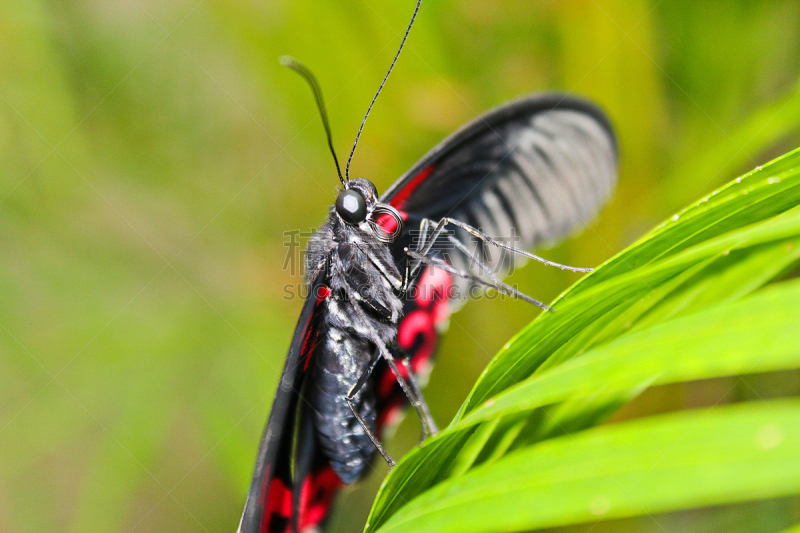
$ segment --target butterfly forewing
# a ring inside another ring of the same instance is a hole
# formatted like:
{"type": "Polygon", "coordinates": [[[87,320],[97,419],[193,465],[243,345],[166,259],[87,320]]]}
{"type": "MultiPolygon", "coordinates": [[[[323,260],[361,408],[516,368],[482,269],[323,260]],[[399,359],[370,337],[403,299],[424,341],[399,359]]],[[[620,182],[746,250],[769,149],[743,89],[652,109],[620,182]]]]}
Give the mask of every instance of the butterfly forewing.
{"type": "Polygon", "coordinates": [[[307,424],[308,418],[302,395],[307,373],[307,362],[318,339],[320,302],[330,294],[324,283],[325,277],[323,272],[310,285],[309,295],[304,304],[294,333],[267,424],[259,448],[254,474],[239,529],[240,533],[291,533],[296,530],[302,506],[308,524],[317,517],[319,522],[327,513],[331,497],[338,485],[329,478],[327,463],[319,453],[307,424]],[[296,435],[305,435],[304,446],[297,446],[296,435]]]}
{"type": "MultiPolygon", "coordinates": [[[[524,98],[499,107],[470,122],[433,149],[381,197],[406,214],[410,231],[418,228],[418,222],[425,217],[436,222],[444,217],[454,218],[516,248],[529,249],[552,243],[570,234],[591,220],[610,196],[616,184],[617,148],[611,124],[600,110],[584,100],[557,94],[548,94],[524,98]]],[[[488,248],[457,227],[450,232],[486,263],[499,279],[513,264],[515,255],[488,248]]],[[[442,239],[432,251],[442,253],[455,266],[477,276],[482,276],[474,262],[442,239]]],[[[416,238],[409,235],[394,246],[397,259],[405,262],[403,249],[416,238]]],[[[458,296],[470,294],[471,281],[456,279],[458,296]]]]}

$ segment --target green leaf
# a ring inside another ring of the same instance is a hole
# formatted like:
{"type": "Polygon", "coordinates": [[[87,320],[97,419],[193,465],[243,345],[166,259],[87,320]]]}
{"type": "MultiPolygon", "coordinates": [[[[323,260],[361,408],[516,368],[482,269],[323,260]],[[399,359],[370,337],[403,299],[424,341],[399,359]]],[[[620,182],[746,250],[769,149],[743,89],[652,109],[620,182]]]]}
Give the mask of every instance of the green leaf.
{"type": "Polygon", "coordinates": [[[702,261],[736,250],[791,238],[797,236],[797,213],[787,212],[800,203],[800,152],[795,151],[721,189],[655,230],[586,277],[561,296],[554,304],[556,312],[542,315],[513,339],[509,346],[490,362],[460,411],[460,416],[482,403],[499,391],[533,373],[552,353],[591,323],[617,305],[634,302],[657,287],[702,261]]]}
{"type": "Polygon", "coordinates": [[[373,506],[365,532],[378,531],[409,504],[445,484],[504,461],[503,456],[537,447],[556,435],[578,431],[602,422],[615,410],[651,385],[800,367],[800,331],[792,314],[800,295],[800,284],[790,283],[747,296],[797,263],[800,256],[800,151],[797,150],[729,184],[666,222],[574,285],[555,302],[555,313],[544,313],[523,330],[491,361],[448,429],[408,454],[386,479],[373,506]],[[777,340],[766,347],[764,338],[777,340]]]}
{"type": "Polygon", "coordinates": [[[464,473],[470,469],[476,462],[480,454],[485,447],[495,431],[501,419],[498,418],[493,421],[482,425],[472,434],[464,445],[460,450],[448,473],[448,477],[455,477],[464,473]]]}
{"type": "Polygon", "coordinates": [[[520,531],[711,505],[782,496],[800,493],[800,401],[745,404],[659,416],[615,425],[550,440],[537,446],[515,452],[486,467],[480,466],[459,478],[447,480],[410,502],[377,530],[381,533],[423,533],[520,531]]]}
{"type": "Polygon", "coordinates": [[[455,428],[571,399],[586,397],[600,393],[620,393],[635,388],[643,383],[663,384],[800,367],[800,320],[796,314],[797,306],[800,301],[800,280],[774,286],[737,302],[717,307],[629,334],[548,371],[534,376],[505,391],[457,423],[455,428]]]}

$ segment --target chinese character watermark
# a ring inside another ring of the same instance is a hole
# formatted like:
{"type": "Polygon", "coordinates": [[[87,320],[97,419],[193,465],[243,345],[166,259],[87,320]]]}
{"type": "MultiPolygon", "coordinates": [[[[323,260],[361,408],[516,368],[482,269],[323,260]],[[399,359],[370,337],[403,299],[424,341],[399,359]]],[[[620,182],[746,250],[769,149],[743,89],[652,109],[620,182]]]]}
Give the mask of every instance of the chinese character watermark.
{"type": "Polygon", "coordinates": [[[284,271],[288,271],[291,276],[301,275],[305,262],[305,255],[306,251],[302,244],[315,234],[316,229],[311,229],[307,231],[295,230],[288,230],[283,233],[284,239],[283,243],[286,250],[286,254],[282,269],[284,271]]]}
{"type": "MultiPolygon", "coordinates": [[[[492,281],[512,274],[516,258],[514,250],[520,248],[521,239],[514,229],[510,229],[508,236],[492,236],[492,240],[501,245],[493,244],[478,236],[462,230],[452,230],[448,228],[438,234],[432,247],[427,250],[433,237],[431,229],[425,234],[418,229],[409,230],[410,244],[409,249],[417,251],[425,251],[448,264],[473,276],[484,280],[491,285],[492,281]]],[[[288,230],[283,233],[283,244],[286,249],[282,270],[293,276],[303,275],[307,250],[305,245],[317,230],[313,228],[308,230],[288,230]]],[[[448,294],[439,296],[451,300],[482,298],[487,299],[503,299],[508,296],[501,290],[488,289],[484,284],[469,283],[465,285],[454,283],[449,286],[448,294]],[[460,294],[462,285],[468,294],[460,294]]],[[[305,282],[284,286],[284,299],[307,298],[309,290],[305,282]]],[[[415,295],[409,292],[405,299],[414,299],[415,295]]],[[[411,284],[410,291],[415,290],[415,285],[411,284]]],[[[358,270],[359,265],[350,265],[358,270]]]]}

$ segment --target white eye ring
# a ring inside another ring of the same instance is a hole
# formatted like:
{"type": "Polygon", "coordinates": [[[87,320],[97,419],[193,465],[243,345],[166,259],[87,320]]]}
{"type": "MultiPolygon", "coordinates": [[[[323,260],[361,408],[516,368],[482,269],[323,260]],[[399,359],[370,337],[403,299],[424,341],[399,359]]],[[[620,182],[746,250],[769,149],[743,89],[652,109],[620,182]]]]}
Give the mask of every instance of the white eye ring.
{"type": "Polygon", "coordinates": [[[380,241],[388,243],[394,241],[403,233],[404,227],[404,222],[398,210],[389,204],[377,203],[373,208],[368,218],[370,225],[375,235],[380,241]],[[396,224],[395,228],[391,233],[387,233],[377,221],[381,215],[387,215],[393,218],[396,224]]]}

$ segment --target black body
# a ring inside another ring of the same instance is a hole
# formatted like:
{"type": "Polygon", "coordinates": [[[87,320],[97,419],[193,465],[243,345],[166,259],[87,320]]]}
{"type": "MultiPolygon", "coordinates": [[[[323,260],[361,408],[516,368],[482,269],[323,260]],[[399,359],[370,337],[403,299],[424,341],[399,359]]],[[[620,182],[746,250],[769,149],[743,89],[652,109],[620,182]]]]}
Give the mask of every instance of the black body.
{"type": "MultiPolygon", "coordinates": [[[[315,426],[322,450],[344,483],[351,483],[360,478],[373,454],[374,446],[344,399],[366,371],[373,352],[378,348],[387,352],[397,335],[397,326],[402,310],[399,288],[402,279],[388,246],[376,237],[370,222],[365,218],[359,225],[348,225],[338,214],[339,210],[332,208],[329,221],[322,225],[309,244],[306,269],[310,279],[323,274],[331,294],[320,303],[319,314],[320,341],[311,355],[311,381],[308,386],[308,401],[314,414],[315,426]]],[[[355,396],[356,409],[374,434],[375,430],[375,397],[370,387],[365,387],[355,396]]],[[[348,191],[357,190],[367,201],[367,210],[372,209],[378,200],[374,185],[362,178],[350,181],[348,191]]]]}

